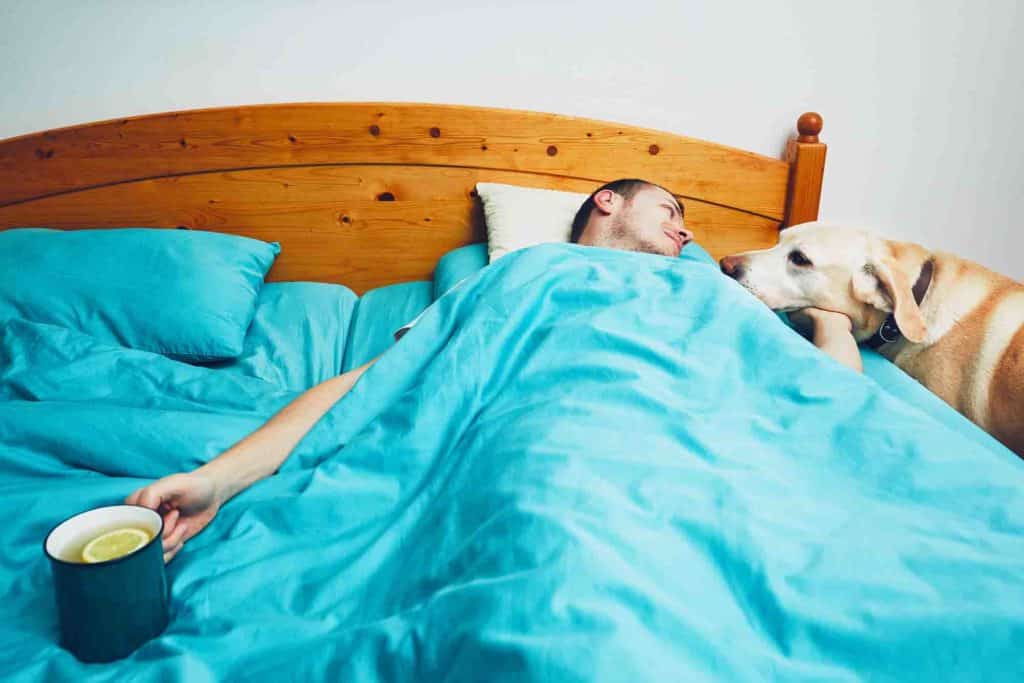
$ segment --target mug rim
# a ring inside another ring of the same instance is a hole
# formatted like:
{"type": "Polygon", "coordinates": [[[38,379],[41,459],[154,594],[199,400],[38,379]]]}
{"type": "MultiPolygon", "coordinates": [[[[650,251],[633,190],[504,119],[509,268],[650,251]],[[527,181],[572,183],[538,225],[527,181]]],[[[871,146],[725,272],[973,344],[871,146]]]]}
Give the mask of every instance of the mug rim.
{"type": "Polygon", "coordinates": [[[71,515],[54,525],[45,536],[42,542],[44,553],[48,559],[59,564],[83,568],[88,567],[103,567],[112,565],[128,559],[145,550],[153,543],[163,538],[164,522],[162,515],[148,507],[136,504],[116,504],[96,507],[87,509],[71,515]],[[159,529],[150,541],[129,553],[112,559],[92,563],[88,562],[71,562],[58,557],[50,553],[47,546],[50,538],[57,529],[67,522],[79,516],[95,511],[114,508],[137,508],[145,510],[157,516],[159,523],[159,529]]]}

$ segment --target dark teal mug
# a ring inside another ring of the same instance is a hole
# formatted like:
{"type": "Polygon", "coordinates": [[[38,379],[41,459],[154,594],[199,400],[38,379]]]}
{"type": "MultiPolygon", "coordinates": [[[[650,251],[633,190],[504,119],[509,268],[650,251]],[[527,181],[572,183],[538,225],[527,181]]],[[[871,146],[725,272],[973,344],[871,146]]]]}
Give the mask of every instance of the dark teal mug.
{"type": "Polygon", "coordinates": [[[168,621],[168,589],[163,560],[162,541],[163,524],[161,516],[148,508],[132,505],[115,505],[90,510],[66,519],[51,530],[44,542],[44,550],[51,563],[58,612],[61,644],[83,662],[108,662],[125,657],[144,643],[163,631],[168,621]],[[83,549],[88,541],[110,531],[129,527],[145,531],[151,538],[146,543],[129,554],[109,560],[90,563],[82,558],[83,549]]]}

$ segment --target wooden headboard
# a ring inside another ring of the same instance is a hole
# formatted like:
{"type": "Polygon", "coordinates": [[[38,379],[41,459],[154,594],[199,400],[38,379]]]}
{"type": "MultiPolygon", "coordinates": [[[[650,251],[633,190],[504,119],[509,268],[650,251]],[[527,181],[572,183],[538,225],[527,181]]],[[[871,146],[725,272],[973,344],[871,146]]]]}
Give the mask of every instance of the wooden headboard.
{"type": "Polygon", "coordinates": [[[775,244],[780,227],[817,218],[826,147],[818,141],[822,119],[816,114],[803,114],[783,161],[687,137],[617,124],[543,113],[447,105],[357,103],[314,103],[233,107],[140,116],[53,130],[0,141],[0,227],[46,226],[66,229],[135,226],[213,230],[280,242],[283,249],[268,279],[342,282],[358,292],[396,282],[429,278],[439,257],[455,247],[485,239],[482,213],[473,187],[478,180],[584,192],[615,178],[640,177],[665,186],[685,202],[687,224],[713,256],[775,244]]]}

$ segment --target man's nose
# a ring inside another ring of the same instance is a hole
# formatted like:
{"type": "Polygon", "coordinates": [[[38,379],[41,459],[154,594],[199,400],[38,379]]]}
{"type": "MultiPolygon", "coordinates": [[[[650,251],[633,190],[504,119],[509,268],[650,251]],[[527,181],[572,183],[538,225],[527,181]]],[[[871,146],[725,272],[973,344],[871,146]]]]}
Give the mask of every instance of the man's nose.
{"type": "Polygon", "coordinates": [[[735,279],[739,279],[743,274],[745,263],[743,257],[738,255],[724,256],[720,261],[720,266],[723,273],[735,279]]]}
{"type": "Polygon", "coordinates": [[[694,240],[694,234],[688,227],[683,226],[677,229],[677,233],[681,236],[684,245],[694,240]]]}

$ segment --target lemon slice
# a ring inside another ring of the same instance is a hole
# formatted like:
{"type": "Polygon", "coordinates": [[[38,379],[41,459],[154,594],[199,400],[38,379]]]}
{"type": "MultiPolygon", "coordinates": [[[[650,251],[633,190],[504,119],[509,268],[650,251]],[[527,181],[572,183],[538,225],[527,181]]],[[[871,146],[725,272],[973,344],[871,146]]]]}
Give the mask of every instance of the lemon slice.
{"type": "Polygon", "coordinates": [[[147,532],[136,528],[119,528],[103,534],[92,540],[83,548],[82,558],[85,563],[96,563],[110,560],[127,555],[142,547],[150,541],[151,537],[147,532]]]}

